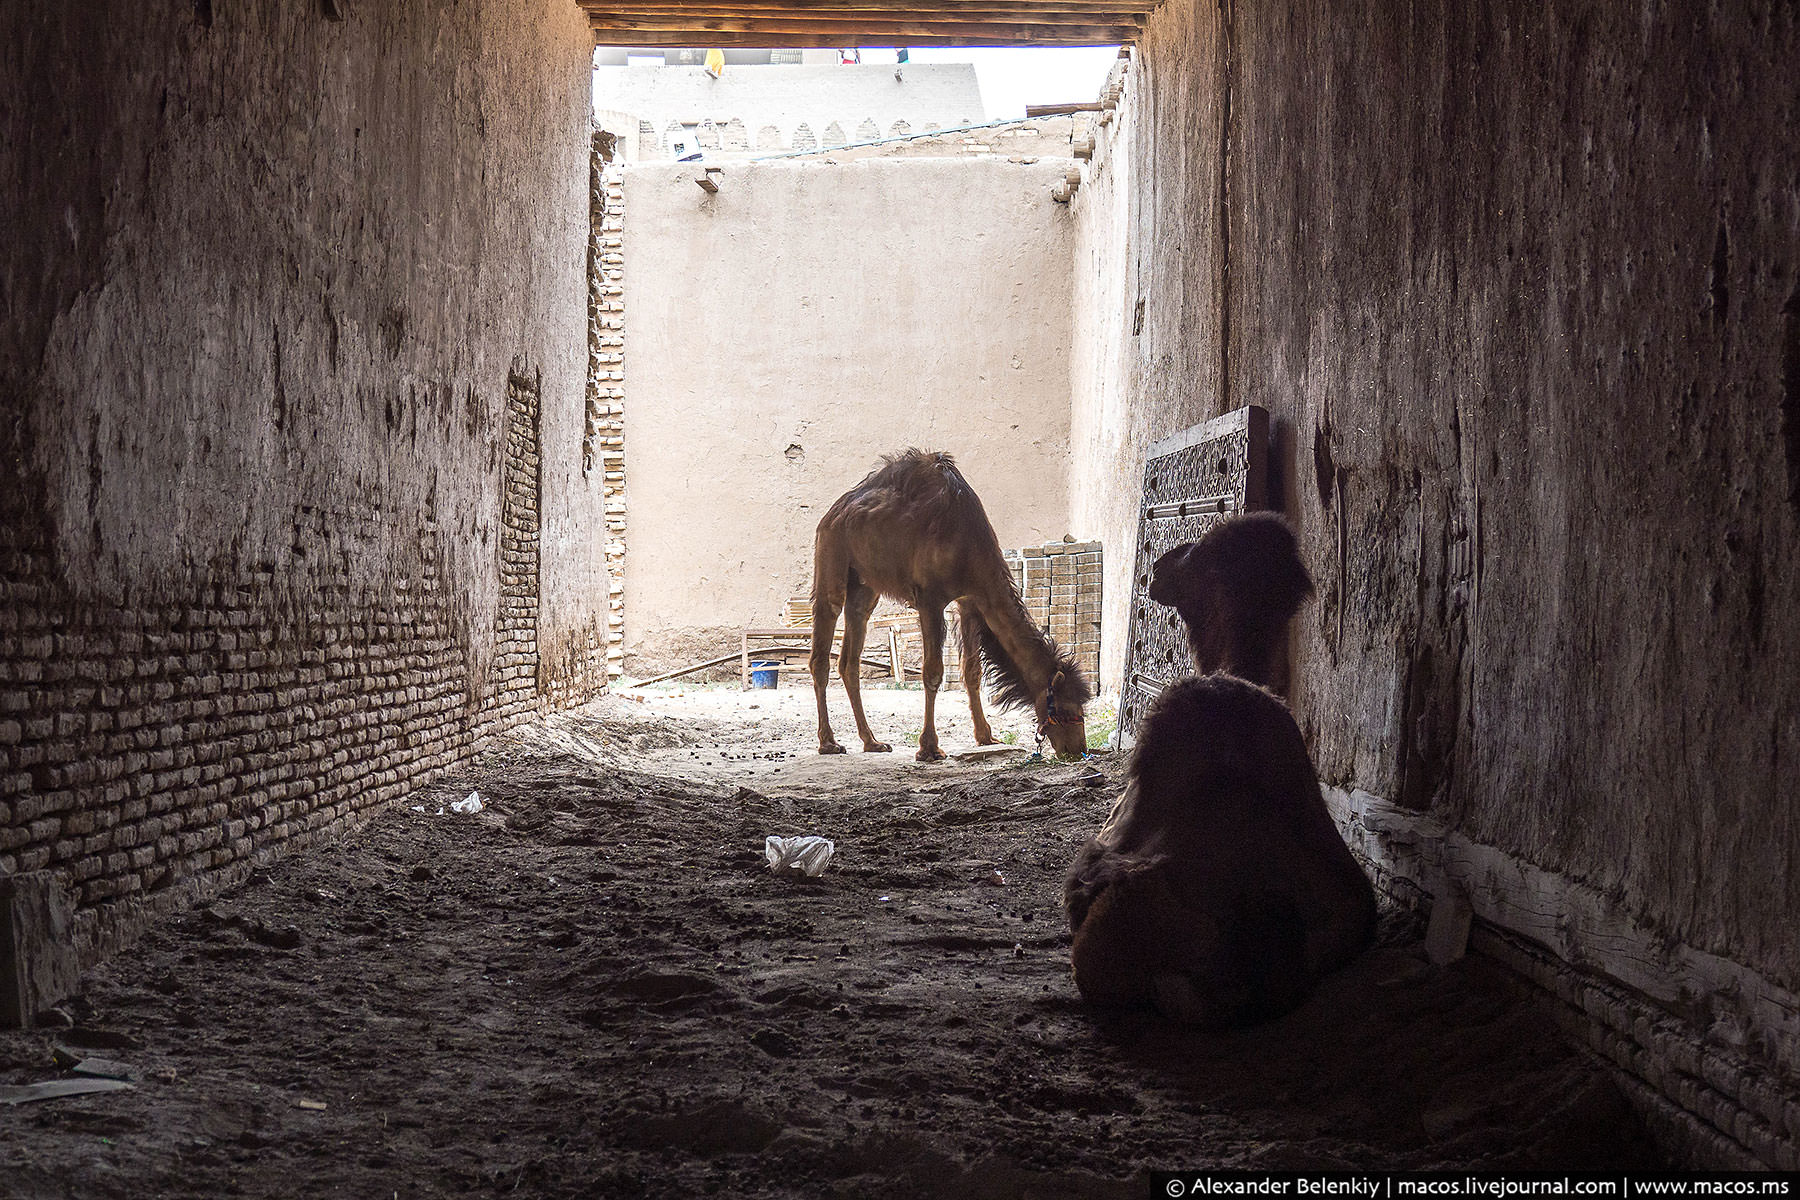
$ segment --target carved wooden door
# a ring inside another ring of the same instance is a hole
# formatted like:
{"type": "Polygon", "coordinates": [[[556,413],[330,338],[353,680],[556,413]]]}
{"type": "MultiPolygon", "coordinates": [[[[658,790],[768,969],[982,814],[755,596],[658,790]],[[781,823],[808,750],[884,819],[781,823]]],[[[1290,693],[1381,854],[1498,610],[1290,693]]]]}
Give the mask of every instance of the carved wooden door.
{"type": "Polygon", "coordinates": [[[1150,568],[1162,554],[1180,544],[1196,540],[1228,515],[1267,507],[1268,413],[1258,406],[1248,406],[1154,442],[1147,455],[1135,553],[1125,670],[1121,693],[1119,721],[1122,745],[1129,745],[1153,701],[1164,687],[1194,670],[1183,627],[1175,611],[1149,600],[1150,568]]]}

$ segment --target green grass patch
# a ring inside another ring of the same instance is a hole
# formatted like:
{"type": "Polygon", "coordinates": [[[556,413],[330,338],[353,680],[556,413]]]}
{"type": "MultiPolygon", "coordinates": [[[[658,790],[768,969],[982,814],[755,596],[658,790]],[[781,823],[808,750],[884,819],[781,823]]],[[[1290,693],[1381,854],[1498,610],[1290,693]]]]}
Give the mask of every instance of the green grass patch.
{"type": "Polygon", "coordinates": [[[1085,715],[1087,746],[1090,750],[1105,748],[1117,727],[1117,714],[1116,707],[1109,703],[1100,703],[1089,706],[1085,715]]]}

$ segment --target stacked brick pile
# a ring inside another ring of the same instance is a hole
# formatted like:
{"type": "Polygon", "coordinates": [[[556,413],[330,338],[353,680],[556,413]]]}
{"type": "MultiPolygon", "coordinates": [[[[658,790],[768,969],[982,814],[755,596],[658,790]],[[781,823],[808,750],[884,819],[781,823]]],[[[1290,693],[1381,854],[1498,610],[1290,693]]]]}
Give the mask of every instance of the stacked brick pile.
{"type": "Polygon", "coordinates": [[[1102,544],[1098,542],[1062,542],[1003,552],[1032,618],[1053,636],[1062,648],[1072,652],[1092,683],[1097,683],[1099,672],[1102,584],[1102,544]]]}

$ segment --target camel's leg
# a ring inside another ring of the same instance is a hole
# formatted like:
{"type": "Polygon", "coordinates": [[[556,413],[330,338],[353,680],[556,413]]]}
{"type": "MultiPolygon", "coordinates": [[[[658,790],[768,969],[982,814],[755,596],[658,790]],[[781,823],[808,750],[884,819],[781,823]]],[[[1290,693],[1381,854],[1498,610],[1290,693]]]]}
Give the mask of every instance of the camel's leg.
{"type": "Polygon", "coordinates": [[[1231,1016],[1216,993],[1224,942],[1223,933],[1213,913],[1185,904],[1168,884],[1167,868],[1155,867],[1120,874],[1094,894],[1082,924],[1072,937],[1071,966],[1076,986],[1085,1001],[1098,1007],[1150,1003],[1171,1020],[1205,1027],[1223,1024],[1231,1016]]]}
{"type": "Polygon", "coordinates": [[[878,598],[874,591],[852,575],[847,593],[844,614],[845,627],[839,659],[839,673],[850,701],[858,732],[862,739],[865,752],[885,752],[891,750],[891,745],[876,740],[866,719],[860,695],[860,674],[861,656],[866,643],[867,623],[878,598]]]}
{"type": "Polygon", "coordinates": [[[975,739],[978,745],[991,745],[997,742],[985,717],[981,700],[982,667],[981,634],[985,625],[978,611],[966,601],[958,601],[960,630],[961,670],[964,686],[968,696],[975,739]]]}
{"type": "Polygon", "coordinates": [[[924,714],[917,760],[923,762],[939,761],[944,758],[937,739],[934,714],[936,693],[942,684],[944,672],[943,649],[946,632],[943,609],[939,606],[926,602],[921,604],[918,611],[923,644],[923,658],[924,714]]]}
{"type": "Polygon", "coordinates": [[[828,717],[827,696],[830,674],[830,653],[839,615],[845,603],[845,591],[849,570],[846,552],[821,529],[815,548],[815,575],[812,599],[812,628],[809,666],[816,697],[819,751],[822,755],[845,753],[844,748],[836,742],[828,717]]]}

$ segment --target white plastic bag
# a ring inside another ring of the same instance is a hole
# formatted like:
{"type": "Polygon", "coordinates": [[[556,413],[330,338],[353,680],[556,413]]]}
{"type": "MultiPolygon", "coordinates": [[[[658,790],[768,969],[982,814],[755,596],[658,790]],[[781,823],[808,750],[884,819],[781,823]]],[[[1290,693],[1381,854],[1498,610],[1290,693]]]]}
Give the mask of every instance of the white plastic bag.
{"type": "Polygon", "coordinates": [[[831,840],[817,836],[783,837],[771,835],[765,839],[765,853],[771,871],[778,875],[802,875],[814,878],[823,872],[835,852],[835,845],[831,840]]]}
{"type": "Polygon", "coordinates": [[[449,807],[450,811],[458,814],[469,815],[481,812],[485,806],[478,792],[471,792],[465,800],[453,802],[449,807]]]}

